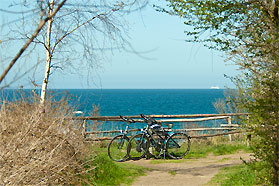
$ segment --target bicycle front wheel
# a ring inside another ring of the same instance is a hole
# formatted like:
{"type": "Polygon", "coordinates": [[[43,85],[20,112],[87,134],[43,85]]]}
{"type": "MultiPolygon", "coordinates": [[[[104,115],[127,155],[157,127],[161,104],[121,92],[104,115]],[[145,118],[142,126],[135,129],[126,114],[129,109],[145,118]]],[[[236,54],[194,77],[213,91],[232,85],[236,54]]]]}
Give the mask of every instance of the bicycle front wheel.
{"type": "Polygon", "coordinates": [[[108,156],[113,160],[119,162],[125,161],[127,157],[127,147],[129,142],[129,138],[125,135],[117,135],[111,140],[108,146],[108,156]]]}
{"type": "Polygon", "coordinates": [[[149,145],[149,139],[143,134],[138,134],[136,135],[135,135],[130,139],[127,150],[127,153],[130,159],[135,160],[141,159],[142,158],[146,155],[149,145]]]}
{"type": "Polygon", "coordinates": [[[183,133],[174,133],[174,134],[170,136],[167,140],[166,145],[166,149],[169,156],[174,159],[180,159],[184,157],[189,152],[190,148],[190,138],[187,134],[183,133]]]}

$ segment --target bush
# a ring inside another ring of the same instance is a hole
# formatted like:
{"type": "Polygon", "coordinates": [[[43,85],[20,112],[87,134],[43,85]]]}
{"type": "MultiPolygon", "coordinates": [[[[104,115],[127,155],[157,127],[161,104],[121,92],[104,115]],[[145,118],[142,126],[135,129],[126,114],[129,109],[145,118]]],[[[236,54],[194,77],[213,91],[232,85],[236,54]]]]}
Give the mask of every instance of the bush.
{"type": "Polygon", "coordinates": [[[60,185],[64,184],[69,185],[78,185],[85,181],[80,179],[82,174],[86,172],[84,168],[85,160],[87,153],[87,146],[82,142],[84,141],[80,131],[74,128],[74,122],[70,120],[64,120],[69,116],[70,110],[64,101],[52,103],[47,103],[44,108],[45,112],[43,113],[38,101],[30,101],[22,100],[15,103],[2,103],[0,111],[0,184],[7,185],[60,185]]]}

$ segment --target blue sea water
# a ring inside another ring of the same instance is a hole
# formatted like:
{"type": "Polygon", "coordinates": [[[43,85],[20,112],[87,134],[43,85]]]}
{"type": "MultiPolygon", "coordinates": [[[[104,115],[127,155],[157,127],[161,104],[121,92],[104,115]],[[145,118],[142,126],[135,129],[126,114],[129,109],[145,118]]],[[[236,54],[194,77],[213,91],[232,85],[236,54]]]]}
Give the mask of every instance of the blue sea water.
{"type": "MultiPolygon", "coordinates": [[[[220,89],[75,89],[65,90],[60,89],[58,90],[48,90],[48,96],[55,100],[59,100],[63,97],[67,96],[69,104],[74,108],[74,110],[83,112],[82,116],[88,116],[92,111],[93,105],[97,105],[99,108],[99,114],[103,116],[133,115],[146,114],[144,115],[154,114],[158,115],[165,114],[169,115],[184,114],[206,114],[217,113],[213,105],[216,99],[224,99],[224,90],[220,89]]],[[[33,95],[32,90],[17,90],[7,89],[0,92],[1,99],[12,100],[21,98],[22,96],[27,97],[33,95]]],[[[125,123],[117,122],[105,122],[99,130],[107,130],[122,125],[122,129],[125,123]]],[[[202,126],[212,126],[216,124],[211,122],[203,123],[202,126]]],[[[139,124],[132,125],[137,128],[143,126],[139,124]]],[[[180,128],[184,124],[179,124],[174,128],[180,128]]],[[[77,116],[81,116],[79,113],[77,116]]]]}
{"type": "MultiPolygon", "coordinates": [[[[126,115],[137,115],[141,113],[148,115],[149,114],[205,114],[216,113],[213,103],[219,98],[224,99],[224,90],[220,89],[70,89],[68,90],[60,89],[48,91],[48,95],[54,99],[59,99],[64,96],[69,96],[69,103],[78,111],[82,111],[86,117],[92,111],[93,105],[98,105],[100,110],[99,114],[103,116],[126,115]]],[[[1,94],[1,98],[7,98],[11,100],[14,97],[18,96],[19,90],[4,90],[1,94]]],[[[22,90],[26,96],[32,95],[31,90],[22,90]]]]}
{"type": "Polygon", "coordinates": [[[223,99],[224,97],[223,90],[202,89],[198,90],[184,89],[183,90],[179,89],[175,90],[171,89],[160,89],[156,90],[144,89],[131,89],[111,90],[105,89],[107,90],[69,90],[69,93],[73,95],[77,98],[76,103],[77,109],[86,113],[87,114],[92,108],[92,104],[99,105],[100,109],[100,115],[108,116],[111,115],[137,115],[141,113],[148,114],[199,114],[216,113],[215,109],[212,103],[216,101],[219,98],[223,99]]]}

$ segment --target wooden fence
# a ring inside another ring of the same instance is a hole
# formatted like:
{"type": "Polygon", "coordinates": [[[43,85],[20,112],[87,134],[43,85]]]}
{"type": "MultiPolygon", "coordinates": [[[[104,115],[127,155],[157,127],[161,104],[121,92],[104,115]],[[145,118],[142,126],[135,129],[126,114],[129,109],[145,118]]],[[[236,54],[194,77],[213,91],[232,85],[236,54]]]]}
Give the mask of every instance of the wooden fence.
{"type": "MultiPolygon", "coordinates": [[[[203,114],[181,115],[146,115],[147,117],[151,117],[155,119],[161,125],[165,123],[171,123],[175,124],[179,122],[187,123],[200,122],[214,120],[223,120],[227,123],[223,123],[218,127],[187,128],[179,129],[169,129],[172,131],[184,131],[188,133],[190,132],[205,131],[214,131],[214,134],[207,134],[191,135],[191,138],[197,138],[210,137],[224,135],[228,135],[229,140],[231,141],[231,135],[242,132],[240,129],[239,124],[232,122],[234,117],[245,117],[249,115],[246,113],[231,113],[227,114],[203,114]]],[[[70,119],[82,122],[82,132],[87,142],[88,141],[95,141],[110,140],[114,136],[107,136],[97,137],[98,135],[103,134],[111,134],[120,133],[122,130],[115,130],[97,131],[99,130],[92,131],[88,130],[88,121],[99,122],[110,122],[114,121],[117,122],[124,121],[118,116],[96,116],[94,117],[74,117],[70,119]]],[[[141,128],[145,127],[146,124],[140,115],[133,115],[131,116],[123,116],[127,118],[131,118],[138,123],[142,123],[143,125],[141,128]]],[[[139,129],[130,129],[129,132],[141,131],[140,127],[139,129]]]]}

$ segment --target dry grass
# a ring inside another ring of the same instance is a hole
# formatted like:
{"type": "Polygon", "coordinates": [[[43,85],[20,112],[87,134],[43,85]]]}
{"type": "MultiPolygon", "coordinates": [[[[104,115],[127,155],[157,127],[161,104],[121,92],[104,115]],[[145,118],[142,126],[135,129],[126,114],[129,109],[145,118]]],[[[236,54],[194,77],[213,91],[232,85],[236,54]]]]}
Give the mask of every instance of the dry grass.
{"type": "MultiPolygon", "coordinates": [[[[0,113],[0,185],[79,185],[87,180],[82,180],[85,176],[81,175],[86,172],[84,166],[86,157],[88,154],[86,145],[83,141],[83,137],[77,127],[73,127],[74,122],[65,119],[71,111],[63,101],[52,103],[48,103],[45,107],[45,113],[40,112],[42,110],[37,102],[20,101],[16,103],[2,103],[0,113]]],[[[86,166],[88,170],[91,167],[86,166]]]]}

